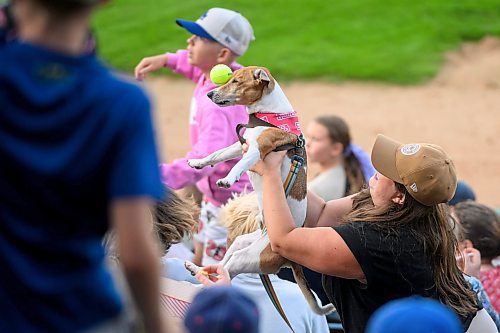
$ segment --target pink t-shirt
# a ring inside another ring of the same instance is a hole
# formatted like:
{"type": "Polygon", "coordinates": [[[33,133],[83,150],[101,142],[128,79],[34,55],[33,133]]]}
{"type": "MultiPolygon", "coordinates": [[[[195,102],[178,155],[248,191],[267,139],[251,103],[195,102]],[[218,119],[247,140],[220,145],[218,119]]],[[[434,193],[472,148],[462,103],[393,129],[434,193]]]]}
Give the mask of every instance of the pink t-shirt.
{"type": "MultiPolygon", "coordinates": [[[[237,106],[219,107],[207,97],[207,93],[218,87],[206,78],[201,70],[188,62],[188,51],[180,50],[175,53],[167,53],[167,67],[191,80],[197,83],[196,84],[190,109],[189,122],[189,130],[192,150],[187,153],[185,157],[175,160],[171,163],[159,165],[163,183],[172,188],[177,189],[196,184],[197,188],[203,193],[204,199],[218,206],[225,203],[233,194],[242,192],[245,188],[251,190],[251,186],[247,174],[242,175],[240,180],[228,189],[219,188],[216,184],[217,180],[224,178],[240,158],[217,164],[213,167],[206,167],[200,170],[189,167],[187,163],[188,159],[205,157],[215,151],[233,144],[238,141],[235,128],[240,123],[248,123],[248,115],[244,106],[237,106]]],[[[230,66],[233,70],[241,68],[241,65],[235,63],[230,66]]]]}

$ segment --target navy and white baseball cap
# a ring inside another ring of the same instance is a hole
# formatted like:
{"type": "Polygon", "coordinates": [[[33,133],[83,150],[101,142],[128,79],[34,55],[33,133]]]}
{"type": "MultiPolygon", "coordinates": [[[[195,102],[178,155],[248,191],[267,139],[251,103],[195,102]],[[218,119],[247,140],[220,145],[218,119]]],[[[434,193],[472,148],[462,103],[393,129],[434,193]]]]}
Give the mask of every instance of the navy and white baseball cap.
{"type": "Polygon", "coordinates": [[[258,333],[260,315],[256,303],[245,293],[237,288],[230,286],[212,286],[201,290],[194,298],[184,318],[184,324],[189,333],[227,333],[231,332],[244,333],[258,333]]]}
{"type": "Polygon", "coordinates": [[[248,48],[250,42],[255,39],[252,26],[247,19],[238,12],[222,8],[211,8],[201,16],[196,22],[179,19],[176,20],[176,23],[190,32],[195,35],[215,41],[226,47],[239,56],[243,55],[248,48]]]}

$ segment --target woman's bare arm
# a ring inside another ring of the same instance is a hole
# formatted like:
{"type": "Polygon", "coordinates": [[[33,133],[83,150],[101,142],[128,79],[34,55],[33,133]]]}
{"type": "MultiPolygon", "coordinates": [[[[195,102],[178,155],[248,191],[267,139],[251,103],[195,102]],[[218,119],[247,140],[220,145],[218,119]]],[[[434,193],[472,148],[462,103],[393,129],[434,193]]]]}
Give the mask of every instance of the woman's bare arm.
{"type": "Polygon", "coordinates": [[[349,212],[352,208],[352,198],[357,194],[350,195],[350,196],[326,202],[318,196],[310,191],[308,191],[307,197],[308,203],[305,223],[305,227],[329,227],[338,225],[342,216],[349,212]]]}
{"type": "MultiPolygon", "coordinates": [[[[269,165],[263,170],[263,191],[264,219],[273,251],[288,259],[322,273],[347,278],[363,279],[364,275],[357,261],[351,251],[342,238],[335,230],[329,227],[317,228],[296,228],[283,191],[280,174],[280,168],[276,166],[276,161],[280,162],[279,155],[269,156],[269,165]]],[[[314,199],[313,206],[322,224],[321,215],[330,214],[329,210],[336,208],[336,206],[326,205],[321,210],[321,202],[314,199]]],[[[339,200],[338,207],[343,210],[352,199],[339,200]]]]}

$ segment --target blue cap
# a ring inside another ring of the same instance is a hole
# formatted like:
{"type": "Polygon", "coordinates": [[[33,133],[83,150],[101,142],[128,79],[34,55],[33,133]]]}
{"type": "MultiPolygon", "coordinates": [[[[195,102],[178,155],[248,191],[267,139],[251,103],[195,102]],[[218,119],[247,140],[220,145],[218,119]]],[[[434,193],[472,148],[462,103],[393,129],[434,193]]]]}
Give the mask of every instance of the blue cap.
{"type": "Polygon", "coordinates": [[[208,32],[197,23],[192,21],[184,20],[180,19],[176,19],[176,23],[180,26],[184,28],[188,31],[194,35],[208,39],[214,41],[216,41],[208,32]]]}
{"type": "Polygon", "coordinates": [[[229,286],[214,286],[201,290],[195,297],[185,316],[184,321],[185,326],[190,333],[257,333],[259,326],[259,315],[257,307],[254,301],[241,291],[236,288],[229,286]]]}
{"type": "Polygon", "coordinates": [[[448,203],[449,205],[453,206],[461,202],[469,200],[474,201],[476,200],[476,196],[471,187],[461,180],[457,182],[457,187],[455,193],[453,197],[448,203]]]}
{"type": "Polygon", "coordinates": [[[198,18],[195,22],[179,19],[175,20],[177,24],[196,36],[202,37],[216,42],[228,48],[237,55],[240,56],[244,54],[248,48],[250,42],[255,39],[253,33],[253,29],[247,19],[239,13],[235,11],[223,8],[210,8],[198,18]]]}
{"type": "Polygon", "coordinates": [[[398,333],[402,332],[409,333],[420,333],[424,332],[435,333],[462,333],[463,329],[459,320],[455,313],[446,306],[435,300],[416,296],[392,301],[386,304],[380,308],[373,314],[368,323],[366,333],[398,333]]]}

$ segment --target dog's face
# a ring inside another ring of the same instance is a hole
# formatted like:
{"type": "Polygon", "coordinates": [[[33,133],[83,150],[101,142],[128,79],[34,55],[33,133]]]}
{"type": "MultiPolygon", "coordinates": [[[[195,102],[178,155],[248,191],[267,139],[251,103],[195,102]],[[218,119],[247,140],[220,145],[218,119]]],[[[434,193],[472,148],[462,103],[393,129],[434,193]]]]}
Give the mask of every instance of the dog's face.
{"type": "Polygon", "coordinates": [[[248,106],[260,100],[265,95],[270,93],[274,88],[274,80],[268,69],[263,67],[249,66],[235,71],[232,79],[222,86],[209,92],[207,95],[214,103],[220,106],[243,105],[248,106]]]}

